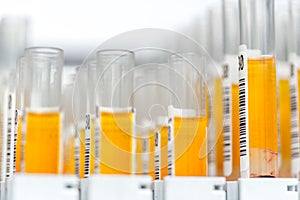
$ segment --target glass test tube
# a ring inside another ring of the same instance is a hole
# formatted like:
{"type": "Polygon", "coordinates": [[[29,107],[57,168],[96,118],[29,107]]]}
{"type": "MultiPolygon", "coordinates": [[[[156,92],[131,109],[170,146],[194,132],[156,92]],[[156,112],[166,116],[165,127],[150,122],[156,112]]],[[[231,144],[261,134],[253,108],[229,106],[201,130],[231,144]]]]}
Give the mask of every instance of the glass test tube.
{"type": "Polygon", "coordinates": [[[73,71],[66,75],[64,81],[63,80],[62,94],[62,102],[64,114],[63,129],[63,173],[66,174],[76,174],[75,167],[76,166],[75,159],[75,139],[76,135],[74,121],[73,117],[72,102],[73,94],[75,75],[76,77],[76,72],[73,71]]]}
{"type": "Polygon", "coordinates": [[[276,72],[274,50],[274,0],[239,0],[240,16],[241,45],[239,51],[239,108],[240,130],[240,169],[242,178],[257,177],[276,177],[278,174],[278,153],[277,118],[276,80],[276,72]]]}
{"type": "Polygon", "coordinates": [[[74,96],[76,100],[75,110],[75,117],[77,120],[76,128],[75,149],[75,157],[76,168],[75,170],[80,178],[88,178],[90,174],[90,169],[91,159],[90,155],[91,125],[91,121],[90,114],[87,113],[88,103],[88,67],[77,67],[77,76],[76,81],[75,92],[74,96]]]}
{"type": "Polygon", "coordinates": [[[28,89],[25,94],[25,123],[24,167],[24,172],[29,173],[44,173],[57,174],[62,172],[62,149],[61,126],[61,122],[62,118],[61,113],[61,77],[63,62],[63,52],[61,49],[53,48],[34,47],[25,49],[26,68],[27,72],[25,76],[28,76],[28,89]]]}
{"type": "Polygon", "coordinates": [[[133,91],[133,78],[134,58],[134,53],[126,50],[101,50],[97,52],[97,73],[99,76],[97,90],[99,93],[99,113],[101,131],[100,150],[100,165],[99,170],[101,174],[131,174],[135,172],[135,159],[134,155],[135,143],[135,113],[131,96],[133,91]]]}
{"type": "Polygon", "coordinates": [[[16,103],[17,121],[17,125],[16,130],[17,130],[16,151],[16,171],[17,173],[22,171],[21,168],[21,163],[23,163],[24,155],[24,151],[21,149],[24,149],[24,138],[22,134],[23,115],[24,109],[24,100],[26,79],[25,74],[25,59],[24,57],[17,59],[16,76],[16,103]]]}
{"type": "Polygon", "coordinates": [[[291,63],[290,68],[290,89],[291,119],[291,162],[291,172],[293,177],[299,177],[300,163],[300,151],[299,136],[300,112],[299,114],[300,98],[299,92],[300,84],[300,36],[299,37],[300,31],[300,16],[299,12],[300,6],[300,1],[289,0],[289,28],[291,29],[288,42],[289,62],[291,63]]]}
{"type": "Polygon", "coordinates": [[[239,21],[238,16],[238,0],[223,0],[223,22],[224,56],[224,61],[222,67],[223,93],[223,110],[224,114],[223,125],[223,155],[224,159],[223,168],[223,174],[228,181],[236,181],[240,176],[240,149],[239,121],[238,84],[238,61],[237,54],[238,56],[239,33],[239,29],[238,25],[239,21]]]}
{"type": "Polygon", "coordinates": [[[167,170],[167,160],[163,159],[168,157],[167,144],[169,138],[164,136],[168,133],[164,131],[168,130],[168,124],[160,122],[160,125],[156,124],[159,118],[167,117],[167,111],[169,103],[169,97],[170,93],[168,85],[169,66],[162,64],[153,64],[149,63],[144,65],[136,66],[134,74],[134,106],[136,110],[136,127],[140,133],[137,137],[137,160],[140,161],[142,156],[147,157],[146,162],[148,162],[141,166],[146,166],[146,169],[141,170],[143,171],[151,176],[153,180],[156,179],[161,179],[162,169],[167,170]],[[140,149],[147,150],[140,156],[140,149]],[[146,144],[146,146],[138,147],[142,144],[146,144]]]}
{"type": "Polygon", "coordinates": [[[96,60],[92,60],[88,62],[88,81],[89,85],[88,86],[88,111],[91,115],[91,148],[90,157],[91,155],[90,172],[91,174],[95,173],[99,173],[99,156],[100,152],[99,148],[100,142],[100,128],[98,112],[98,108],[96,105],[97,98],[95,93],[97,80],[97,64],[96,60]]]}
{"type": "Polygon", "coordinates": [[[205,100],[206,90],[202,89],[207,87],[201,87],[202,82],[205,81],[204,76],[201,60],[201,56],[193,53],[183,55],[175,54],[170,57],[169,63],[171,67],[170,78],[170,82],[173,92],[172,103],[168,110],[169,114],[169,122],[171,134],[170,133],[171,140],[168,145],[170,149],[171,162],[169,164],[169,174],[177,176],[207,176],[207,132],[206,105],[205,100]]]}

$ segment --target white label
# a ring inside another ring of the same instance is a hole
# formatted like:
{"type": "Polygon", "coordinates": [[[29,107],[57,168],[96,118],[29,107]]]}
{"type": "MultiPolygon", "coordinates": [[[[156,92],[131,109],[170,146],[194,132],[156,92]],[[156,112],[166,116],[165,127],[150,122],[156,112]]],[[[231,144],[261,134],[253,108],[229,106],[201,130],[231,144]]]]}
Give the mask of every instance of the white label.
{"type": "Polygon", "coordinates": [[[174,122],[173,117],[171,117],[168,122],[168,175],[175,175],[175,168],[174,151],[175,153],[174,146],[174,138],[173,140],[174,132],[174,122]]]}
{"type": "Polygon", "coordinates": [[[300,163],[299,154],[299,119],[298,110],[299,112],[298,103],[298,85],[297,83],[298,79],[297,70],[295,66],[295,64],[291,64],[290,89],[290,93],[291,113],[291,159],[292,173],[293,177],[297,177],[297,175],[299,171],[299,161],[300,163]]]}
{"type": "Polygon", "coordinates": [[[161,167],[160,168],[161,164],[160,151],[161,153],[160,144],[161,146],[160,142],[161,142],[160,134],[159,132],[155,132],[155,148],[154,152],[155,160],[155,178],[156,180],[160,180],[161,179],[161,175],[160,171],[161,167]]]}
{"type": "Polygon", "coordinates": [[[17,172],[16,171],[16,162],[17,146],[18,130],[18,125],[19,121],[18,120],[20,115],[21,117],[20,111],[16,109],[15,112],[15,117],[14,132],[14,160],[13,173],[17,172]]]}
{"type": "Polygon", "coordinates": [[[241,177],[244,178],[249,178],[250,176],[250,171],[249,150],[249,132],[248,105],[248,72],[247,59],[246,47],[243,45],[241,46],[242,50],[239,54],[239,106],[239,110],[240,132],[240,161],[241,177]]]}
{"type": "Polygon", "coordinates": [[[227,64],[223,64],[223,93],[224,113],[223,129],[224,135],[224,164],[224,174],[225,176],[229,176],[231,174],[232,170],[232,84],[230,76],[230,72],[229,67],[233,67],[227,64]]]}
{"type": "Polygon", "coordinates": [[[84,163],[84,178],[88,178],[90,174],[90,156],[91,138],[91,116],[90,114],[86,114],[85,119],[86,119],[85,124],[85,142],[84,163]]]}
{"type": "Polygon", "coordinates": [[[14,133],[15,125],[15,121],[14,123],[15,117],[15,97],[12,93],[8,93],[6,97],[7,101],[7,115],[5,116],[7,119],[6,123],[7,123],[6,129],[5,132],[7,136],[7,144],[6,155],[7,153],[6,160],[6,178],[11,178],[15,170],[14,169],[15,163],[14,165],[15,155],[14,153],[16,152],[15,147],[15,131],[14,133]]]}

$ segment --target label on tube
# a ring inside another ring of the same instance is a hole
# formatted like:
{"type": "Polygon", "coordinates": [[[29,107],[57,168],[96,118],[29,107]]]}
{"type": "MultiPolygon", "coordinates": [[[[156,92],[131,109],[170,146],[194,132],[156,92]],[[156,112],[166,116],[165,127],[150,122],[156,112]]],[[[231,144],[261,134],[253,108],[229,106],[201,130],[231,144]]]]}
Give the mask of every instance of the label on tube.
{"type": "Polygon", "coordinates": [[[240,131],[240,159],[241,177],[244,178],[249,178],[250,176],[250,170],[249,149],[249,129],[248,108],[249,110],[247,98],[248,100],[248,67],[247,60],[248,60],[246,51],[247,49],[245,45],[240,46],[240,52],[238,57],[239,61],[239,109],[240,131]]]}
{"type": "Polygon", "coordinates": [[[155,178],[156,180],[160,180],[161,178],[161,172],[160,174],[161,166],[160,168],[161,164],[160,156],[161,150],[160,145],[161,147],[160,140],[160,135],[158,131],[156,131],[155,134],[155,147],[154,151],[155,161],[155,178]]]}
{"type": "Polygon", "coordinates": [[[297,175],[299,172],[299,164],[300,160],[299,155],[299,108],[299,104],[298,99],[299,101],[298,90],[299,92],[298,83],[298,74],[296,66],[293,62],[291,65],[290,72],[290,93],[291,113],[291,163],[291,168],[293,177],[297,177],[297,175]]]}
{"type": "Polygon", "coordinates": [[[224,115],[223,128],[224,136],[223,134],[224,140],[224,174],[225,176],[229,176],[231,174],[232,170],[232,118],[232,83],[231,74],[229,71],[229,65],[224,63],[223,68],[223,95],[224,115]]]}
{"type": "Polygon", "coordinates": [[[88,178],[90,174],[90,158],[91,140],[91,114],[87,113],[85,117],[85,132],[84,149],[84,178],[88,178]]]}
{"type": "Polygon", "coordinates": [[[15,141],[15,115],[15,95],[12,93],[7,93],[6,100],[7,98],[7,104],[6,102],[7,108],[7,115],[5,116],[7,121],[6,122],[7,124],[5,132],[7,135],[7,144],[6,155],[7,153],[6,162],[6,178],[10,178],[14,174],[15,168],[15,155],[16,149],[15,151],[16,146],[15,141]]]}

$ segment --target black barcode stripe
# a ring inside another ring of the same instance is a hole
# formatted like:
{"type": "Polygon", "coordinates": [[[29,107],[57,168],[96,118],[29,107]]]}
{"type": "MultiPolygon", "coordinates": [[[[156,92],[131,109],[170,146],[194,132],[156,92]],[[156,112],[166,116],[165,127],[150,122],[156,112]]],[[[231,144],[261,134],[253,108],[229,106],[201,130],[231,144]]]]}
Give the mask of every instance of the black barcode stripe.
{"type": "Polygon", "coordinates": [[[168,129],[168,175],[172,175],[173,165],[173,145],[171,139],[172,130],[171,123],[172,125],[172,120],[170,117],[168,124],[169,122],[168,129]]]}
{"type": "Polygon", "coordinates": [[[74,149],[75,169],[75,173],[79,178],[80,174],[80,144],[79,139],[80,141],[79,137],[76,137],[75,140],[74,149]]]}
{"type": "Polygon", "coordinates": [[[12,174],[11,173],[12,166],[11,165],[12,156],[13,156],[11,151],[12,149],[11,150],[12,140],[13,135],[12,132],[12,117],[10,115],[10,111],[12,110],[8,110],[7,127],[7,152],[6,156],[7,154],[6,161],[6,176],[7,178],[11,177],[12,174]]]}
{"type": "Polygon", "coordinates": [[[223,98],[224,104],[224,124],[223,128],[224,136],[224,157],[224,161],[231,161],[232,157],[231,148],[232,143],[231,138],[231,97],[230,99],[231,91],[231,86],[224,86],[223,90],[224,100],[223,98]]]}
{"type": "Polygon", "coordinates": [[[160,143],[160,135],[157,131],[155,134],[155,179],[158,180],[160,179],[160,145],[159,147],[160,143]]]}
{"type": "Polygon", "coordinates": [[[241,78],[240,80],[239,78],[239,111],[240,129],[240,156],[247,156],[247,148],[246,131],[246,125],[247,121],[246,105],[246,85],[245,78],[241,78]]]}
{"type": "Polygon", "coordinates": [[[15,122],[14,137],[14,150],[13,165],[13,173],[17,172],[16,171],[16,158],[17,148],[17,144],[18,128],[18,123],[19,123],[18,121],[19,117],[18,110],[15,110],[15,122]]]}
{"type": "Polygon", "coordinates": [[[85,139],[85,146],[84,161],[84,176],[86,179],[89,175],[90,167],[90,138],[88,137],[86,138],[85,139]]]}
{"type": "Polygon", "coordinates": [[[291,153],[292,159],[296,159],[299,158],[299,144],[299,124],[298,107],[297,88],[297,83],[292,83],[290,87],[290,95],[291,113],[291,153]]]}

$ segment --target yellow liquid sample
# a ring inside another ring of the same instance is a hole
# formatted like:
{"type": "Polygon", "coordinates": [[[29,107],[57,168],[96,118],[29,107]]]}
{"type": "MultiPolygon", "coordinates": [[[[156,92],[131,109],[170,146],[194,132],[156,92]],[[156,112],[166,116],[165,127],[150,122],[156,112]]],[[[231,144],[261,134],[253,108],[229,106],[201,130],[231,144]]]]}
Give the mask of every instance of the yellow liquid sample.
{"type": "Polygon", "coordinates": [[[216,168],[216,175],[219,176],[223,176],[223,172],[224,154],[224,147],[223,126],[223,120],[224,116],[223,111],[224,110],[223,105],[223,96],[222,79],[220,78],[216,78],[215,80],[214,101],[214,114],[215,134],[216,143],[215,148],[216,168]]]}
{"type": "Polygon", "coordinates": [[[174,142],[175,164],[175,176],[207,176],[207,144],[206,139],[207,141],[206,128],[207,123],[205,117],[198,117],[188,118],[174,117],[174,142]]]}
{"type": "Polygon", "coordinates": [[[18,119],[17,132],[18,136],[17,134],[16,149],[16,172],[21,172],[22,153],[22,116],[19,116],[18,119]]]}
{"type": "Polygon", "coordinates": [[[74,135],[73,137],[69,137],[64,149],[64,155],[65,153],[64,160],[64,164],[63,173],[66,174],[75,174],[75,141],[74,135]]]}
{"type": "Polygon", "coordinates": [[[149,148],[149,152],[147,152],[149,156],[148,171],[148,175],[152,177],[152,180],[156,179],[155,178],[155,170],[154,172],[155,160],[154,156],[155,148],[155,135],[153,130],[150,130],[148,133],[149,148]]]}
{"type": "Polygon", "coordinates": [[[133,120],[134,114],[131,112],[121,112],[117,113],[105,112],[101,112],[100,120],[101,128],[102,126],[100,145],[100,174],[132,174],[132,156],[134,155],[132,151],[133,137],[132,135],[133,131],[133,120]]]}
{"type": "Polygon", "coordinates": [[[56,174],[60,173],[60,139],[61,117],[59,112],[50,112],[44,113],[28,112],[26,118],[27,122],[26,127],[26,137],[24,157],[25,157],[25,173],[43,173],[56,174]]]}
{"type": "Polygon", "coordinates": [[[277,117],[276,88],[276,75],[275,58],[248,59],[248,84],[249,125],[250,172],[250,177],[276,177],[278,174],[278,160],[277,117]]]}
{"type": "Polygon", "coordinates": [[[289,178],[287,177],[292,177],[291,172],[291,134],[290,119],[291,115],[290,100],[290,91],[289,80],[285,79],[287,80],[281,79],[283,80],[279,80],[279,101],[280,123],[280,135],[281,157],[281,165],[279,171],[279,176],[289,178]]]}
{"type": "Polygon", "coordinates": [[[161,145],[160,154],[160,158],[161,166],[160,164],[161,176],[162,181],[166,175],[167,177],[168,175],[168,127],[166,126],[162,126],[160,129],[160,133],[161,139],[160,143],[161,145]]]}
{"type": "Polygon", "coordinates": [[[239,88],[238,84],[232,84],[232,173],[227,177],[226,178],[227,181],[237,181],[240,176],[240,146],[239,119],[239,92],[238,88],[239,88]]]}
{"type": "Polygon", "coordinates": [[[79,176],[80,178],[84,178],[84,174],[85,160],[84,156],[85,154],[85,129],[81,128],[83,129],[80,129],[79,135],[80,141],[80,146],[79,150],[80,154],[79,159],[79,176]]]}

